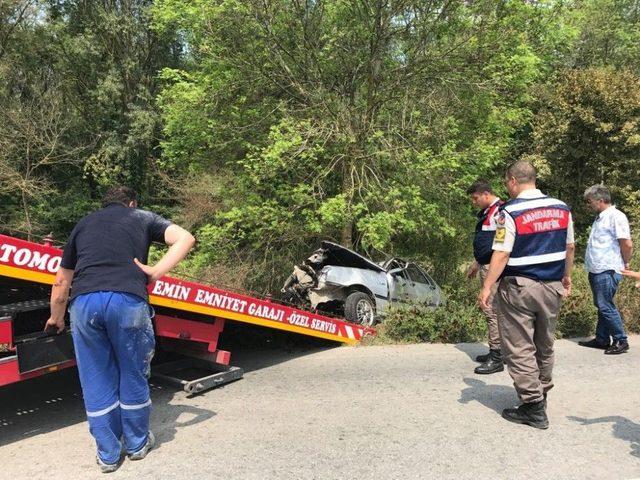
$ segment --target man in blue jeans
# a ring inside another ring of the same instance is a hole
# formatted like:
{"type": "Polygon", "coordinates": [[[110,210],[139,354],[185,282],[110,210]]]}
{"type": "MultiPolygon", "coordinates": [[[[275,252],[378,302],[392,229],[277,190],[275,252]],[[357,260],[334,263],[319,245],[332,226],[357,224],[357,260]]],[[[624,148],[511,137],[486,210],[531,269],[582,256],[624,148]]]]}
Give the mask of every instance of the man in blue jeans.
{"type": "Polygon", "coordinates": [[[632,253],[632,244],[627,216],[612,205],[610,191],[603,185],[595,185],[588,188],[584,194],[585,201],[598,215],[592,226],[585,257],[585,267],[589,273],[589,280],[593,295],[594,303],[598,310],[598,320],[595,339],[578,342],[582,346],[603,349],[605,354],[619,354],[629,351],[629,346],[621,316],[614,302],[614,297],[619,283],[622,277],[621,272],[628,268],[632,253]]]}
{"type": "Polygon", "coordinates": [[[65,247],[51,295],[51,315],[44,328],[56,327],[59,333],[64,329],[64,315],[68,301],[76,358],[90,431],[97,444],[97,463],[103,473],[115,471],[121,463],[123,447],[131,460],[142,460],[154,445],[154,438],[149,429],[151,403],[148,380],[155,342],[146,285],[160,278],[184,258],[195,242],[193,236],[185,230],[154,213],[137,208],[137,193],[128,187],[115,187],[108,191],[103,200],[103,208],[84,217],[74,228],[65,247]],[[170,247],[164,256],[153,266],[146,265],[150,245],[153,241],[166,243],[170,247]]]}

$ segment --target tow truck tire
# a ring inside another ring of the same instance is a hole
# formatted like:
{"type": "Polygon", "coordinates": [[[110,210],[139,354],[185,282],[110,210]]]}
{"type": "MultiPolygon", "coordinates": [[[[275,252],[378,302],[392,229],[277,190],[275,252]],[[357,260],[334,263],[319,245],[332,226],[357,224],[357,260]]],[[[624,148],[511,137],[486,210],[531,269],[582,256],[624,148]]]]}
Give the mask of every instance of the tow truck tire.
{"type": "Polygon", "coordinates": [[[370,295],[359,291],[355,291],[348,295],[345,302],[345,317],[347,321],[369,327],[374,325],[376,316],[375,304],[370,295]]]}

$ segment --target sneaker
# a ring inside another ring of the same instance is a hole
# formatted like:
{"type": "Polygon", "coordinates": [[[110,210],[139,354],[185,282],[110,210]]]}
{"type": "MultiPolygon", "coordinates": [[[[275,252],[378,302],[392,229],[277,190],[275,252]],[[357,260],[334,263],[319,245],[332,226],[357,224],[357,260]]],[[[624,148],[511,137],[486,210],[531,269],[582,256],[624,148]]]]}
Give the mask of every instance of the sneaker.
{"type": "Polygon", "coordinates": [[[98,465],[102,473],[110,473],[116,471],[119,467],[121,462],[117,462],[113,464],[108,464],[104,462],[97,456],[96,457],[96,462],[98,465]]]}
{"type": "Polygon", "coordinates": [[[614,341],[612,345],[607,349],[606,349],[604,353],[608,355],[612,355],[626,353],[629,349],[629,345],[627,341],[614,341]]]}
{"type": "Polygon", "coordinates": [[[155,438],[152,432],[150,430],[148,433],[148,437],[147,441],[143,447],[135,453],[131,453],[128,455],[129,459],[135,461],[144,459],[152,448],[155,446],[155,438]]]}

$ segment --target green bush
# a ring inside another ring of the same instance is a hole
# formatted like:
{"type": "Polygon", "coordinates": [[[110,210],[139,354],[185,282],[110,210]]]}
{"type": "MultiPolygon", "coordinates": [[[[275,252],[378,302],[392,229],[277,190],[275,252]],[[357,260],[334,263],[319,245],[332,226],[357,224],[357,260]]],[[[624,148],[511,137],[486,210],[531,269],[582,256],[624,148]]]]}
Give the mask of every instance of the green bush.
{"type": "MultiPolygon", "coordinates": [[[[621,283],[617,295],[616,299],[628,332],[635,333],[640,333],[640,289],[635,287],[636,281],[626,277],[621,283]]],[[[640,263],[637,252],[640,248],[640,192],[635,192],[627,196],[628,204],[625,210],[629,217],[631,224],[631,228],[632,238],[636,252],[633,256],[631,264],[631,269],[636,271],[640,270],[640,263]]]]}
{"type": "Polygon", "coordinates": [[[585,337],[595,334],[595,326],[597,319],[597,311],[593,304],[593,300],[588,280],[588,276],[582,265],[576,265],[572,277],[573,286],[571,295],[564,299],[558,318],[556,332],[556,338],[573,337],[585,337]]]}
{"type": "Polygon", "coordinates": [[[377,342],[386,343],[397,343],[437,342],[450,343],[480,341],[486,337],[486,319],[476,304],[478,284],[466,282],[462,276],[458,275],[454,279],[454,284],[444,288],[446,299],[445,305],[435,309],[419,304],[412,304],[404,306],[392,307],[389,311],[384,322],[379,328],[377,342]]]}
{"type": "Polygon", "coordinates": [[[621,313],[628,333],[640,333],[640,289],[635,287],[635,280],[625,278],[621,283],[617,294],[616,301],[617,304],[621,313]]]}
{"type": "MultiPolygon", "coordinates": [[[[593,336],[595,332],[595,327],[597,320],[597,310],[593,304],[593,299],[588,280],[588,275],[582,265],[578,265],[573,275],[573,291],[571,296],[565,299],[559,316],[556,334],[558,338],[568,337],[593,336]]],[[[627,333],[640,333],[640,290],[635,287],[635,282],[624,277],[619,286],[615,301],[622,315],[627,333]]]]}
{"type": "MultiPolygon", "coordinates": [[[[467,282],[461,274],[456,274],[452,284],[445,287],[446,304],[434,310],[420,304],[391,307],[383,323],[378,328],[378,336],[369,341],[375,343],[449,343],[486,341],[486,319],[476,303],[477,294],[480,286],[478,281],[467,282]]],[[[578,264],[573,272],[573,288],[572,295],[564,300],[558,319],[556,333],[556,338],[573,337],[586,337],[594,334],[598,311],[594,307],[586,271],[578,264]]],[[[622,283],[616,299],[625,320],[626,326],[629,332],[640,332],[640,290],[634,288],[634,282],[625,279],[622,283]]]]}

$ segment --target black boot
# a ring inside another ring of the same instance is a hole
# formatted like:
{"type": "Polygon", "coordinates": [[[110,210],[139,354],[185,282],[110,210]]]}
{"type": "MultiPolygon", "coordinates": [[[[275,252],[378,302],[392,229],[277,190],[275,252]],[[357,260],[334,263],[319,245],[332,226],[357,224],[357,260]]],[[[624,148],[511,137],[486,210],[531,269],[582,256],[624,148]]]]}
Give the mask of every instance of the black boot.
{"type": "Polygon", "coordinates": [[[475,360],[480,363],[484,363],[488,361],[490,356],[490,353],[486,353],[488,354],[484,354],[476,356],[475,360]]]}
{"type": "Polygon", "coordinates": [[[477,374],[490,374],[500,372],[504,370],[504,367],[500,350],[490,350],[489,357],[487,361],[483,363],[479,366],[475,368],[474,372],[477,374]]]}
{"type": "Polygon", "coordinates": [[[549,423],[546,413],[546,400],[542,400],[534,403],[524,403],[517,408],[505,409],[502,413],[502,417],[511,422],[521,424],[525,424],[540,429],[548,429],[549,423]]]}

